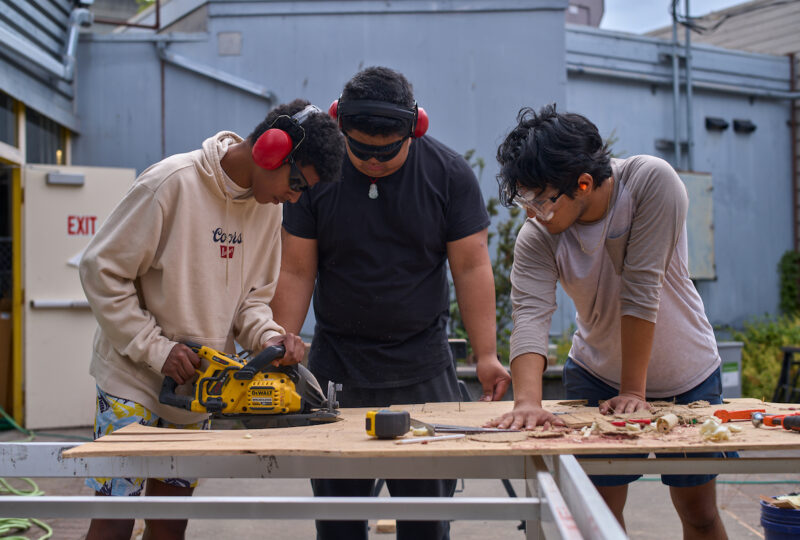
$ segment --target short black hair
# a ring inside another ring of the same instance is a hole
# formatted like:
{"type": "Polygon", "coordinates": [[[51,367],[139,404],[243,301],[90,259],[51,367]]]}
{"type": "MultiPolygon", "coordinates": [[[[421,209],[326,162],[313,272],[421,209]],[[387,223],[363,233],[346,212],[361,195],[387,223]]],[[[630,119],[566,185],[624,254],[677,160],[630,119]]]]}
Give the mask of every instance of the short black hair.
{"type": "Polygon", "coordinates": [[[265,131],[271,127],[282,129],[288,133],[295,145],[302,139],[302,143],[293,150],[292,156],[296,162],[302,166],[310,165],[314,167],[319,177],[321,182],[334,182],[340,179],[342,163],[345,155],[344,140],[336,122],[325,111],[310,113],[303,122],[301,130],[289,117],[303,110],[311,102],[301,99],[296,99],[290,103],[277,106],[269,112],[264,120],[253,131],[247,138],[247,142],[251,147],[265,131]]]}
{"type": "Polygon", "coordinates": [[[592,176],[595,187],[599,187],[612,174],[608,144],[603,141],[595,124],[578,113],[556,113],[556,103],[541,107],[538,113],[528,107],[522,108],[517,115],[518,124],[498,147],[497,160],[501,167],[497,177],[500,199],[504,205],[510,206],[517,193],[517,185],[536,191],[542,191],[548,186],[554,187],[572,199],[578,187],[578,177],[585,172],[592,176]]]}
{"type": "MultiPolygon", "coordinates": [[[[344,102],[363,100],[387,102],[407,108],[411,110],[415,105],[412,85],[403,74],[386,67],[375,66],[366,68],[355,75],[346,84],[340,98],[344,102]]],[[[345,116],[341,120],[342,129],[346,132],[351,129],[357,130],[367,135],[407,135],[410,131],[409,122],[400,119],[366,115],[345,116]]]]}

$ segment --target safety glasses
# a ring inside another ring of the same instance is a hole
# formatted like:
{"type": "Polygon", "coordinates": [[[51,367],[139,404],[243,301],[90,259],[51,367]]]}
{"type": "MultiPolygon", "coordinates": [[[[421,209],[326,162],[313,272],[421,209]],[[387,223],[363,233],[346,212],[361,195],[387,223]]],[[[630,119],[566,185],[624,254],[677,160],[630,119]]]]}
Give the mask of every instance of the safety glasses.
{"type": "Polygon", "coordinates": [[[539,219],[543,221],[549,221],[554,215],[553,207],[559,198],[563,195],[563,191],[559,191],[556,195],[538,200],[532,192],[524,189],[518,189],[518,194],[513,198],[513,203],[523,209],[531,209],[539,219]]]}
{"type": "Polygon", "coordinates": [[[349,149],[356,158],[362,161],[367,161],[373,158],[380,162],[388,162],[397,156],[402,148],[403,144],[409,137],[405,137],[399,140],[384,146],[377,146],[361,143],[346,135],[349,149]]]}
{"type": "Polygon", "coordinates": [[[300,169],[295,163],[294,159],[289,159],[290,168],[289,177],[289,188],[295,192],[303,192],[309,189],[310,185],[300,169]]]}

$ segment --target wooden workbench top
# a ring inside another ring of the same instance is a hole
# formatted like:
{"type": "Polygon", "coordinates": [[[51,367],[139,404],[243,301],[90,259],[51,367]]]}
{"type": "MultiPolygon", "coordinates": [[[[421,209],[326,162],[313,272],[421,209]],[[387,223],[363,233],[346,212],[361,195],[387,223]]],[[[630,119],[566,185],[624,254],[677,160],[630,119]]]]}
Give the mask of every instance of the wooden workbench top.
{"type": "MultiPolygon", "coordinates": [[[[378,440],[365,435],[365,413],[370,409],[341,409],[342,421],[314,426],[266,429],[190,431],[130,425],[112,434],[66,451],[64,457],[166,456],[249,454],[287,456],[378,457],[569,454],[610,453],[683,452],[743,450],[800,450],[800,433],[779,428],[756,428],[748,421],[731,423],[741,428],[741,432],[732,434],[729,440],[718,442],[704,441],[700,434],[700,423],[718,409],[734,410],[765,409],[767,414],[785,414],[800,413],[800,405],[769,403],[751,399],[731,399],[723,405],[694,408],[678,407],[674,411],[691,423],[675,427],[666,434],[653,430],[629,435],[624,427],[613,431],[607,421],[614,418],[601,416],[596,409],[561,401],[545,401],[545,408],[561,414],[573,428],[563,429],[560,437],[543,438],[538,427],[535,432],[469,435],[461,439],[418,444],[395,444],[395,440],[378,440]],[[607,431],[583,435],[579,426],[595,420],[607,431]],[[692,425],[691,416],[698,422],[692,425]]],[[[480,427],[488,420],[511,410],[512,402],[497,402],[439,403],[391,407],[410,411],[412,418],[430,423],[480,427]]],[[[639,413],[627,416],[638,418],[650,417],[650,413],[639,413]]]]}

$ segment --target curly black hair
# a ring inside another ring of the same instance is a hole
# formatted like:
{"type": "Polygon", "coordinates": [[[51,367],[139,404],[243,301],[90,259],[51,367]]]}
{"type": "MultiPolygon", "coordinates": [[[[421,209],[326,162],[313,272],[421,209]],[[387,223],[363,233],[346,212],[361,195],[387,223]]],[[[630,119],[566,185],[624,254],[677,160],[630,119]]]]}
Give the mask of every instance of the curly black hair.
{"type": "Polygon", "coordinates": [[[556,103],[541,107],[538,113],[528,107],[522,108],[517,115],[518,124],[498,147],[497,160],[501,167],[497,177],[500,201],[509,207],[517,193],[518,185],[536,191],[541,191],[551,185],[572,199],[578,187],[578,177],[585,172],[592,177],[595,187],[599,187],[612,174],[608,144],[603,141],[596,126],[584,116],[573,113],[556,113],[556,103]]]}
{"type": "MultiPolygon", "coordinates": [[[[415,103],[412,84],[402,74],[387,67],[375,66],[366,68],[355,75],[346,83],[341,96],[342,101],[356,101],[360,100],[381,101],[390,103],[410,109],[414,108],[415,103]]],[[[356,115],[342,118],[342,128],[345,132],[354,129],[368,135],[406,135],[409,131],[409,122],[400,119],[366,115],[356,115]]]]}
{"type": "Polygon", "coordinates": [[[324,110],[307,116],[300,127],[290,117],[301,111],[310,104],[307,100],[296,99],[290,103],[280,105],[271,110],[264,119],[246,139],[251,147],[266,130],[272,127],[281,129],[287,132],[295,145],[302,140],[292,153],[294,160],[302,166],[311,165],[315,168],[321,182],[332,182],[340,180],[342,163],[345,155],[344,139],[335,121],[324,110]]]}

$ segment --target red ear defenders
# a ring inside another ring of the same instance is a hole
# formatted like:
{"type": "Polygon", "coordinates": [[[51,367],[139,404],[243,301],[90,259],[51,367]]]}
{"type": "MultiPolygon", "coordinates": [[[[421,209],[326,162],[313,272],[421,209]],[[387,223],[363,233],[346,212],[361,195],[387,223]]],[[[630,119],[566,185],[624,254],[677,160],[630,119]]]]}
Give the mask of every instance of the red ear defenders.
{"type": "Polygon", "coordinates": [[[423,108],[417,106],[416,101],[413,107],[409,109],[399,105],[387,102],[366,100],[343,101],[341,98],[333,101],[328,111],[329,115],[338,121],[340,127],[342,117],[361,115],[380,116],[406,121],[409,125],[409,136],[416,138],[422,137],[428,129],[429,123],[429,117],[423,108]]]}
{"type": "Polygon", "coordinates": [[[291,154],[298,148],[305,138],[305,131],[302,127],[303,122],[313,113],[323,113],[316,105],[308,105],[302,110],[292,116],[282,115],[276,118],[270,126],[255,142],[252,149],[252,156],[256,164],[265,169],[270,170],[276,169],[291,159],[291,154]],[[289,122],[292,130],[297,134],[295,138],[299,140],[295,143],[291,135],[286,131],[275,126],[278,121],[289,122]]]}

